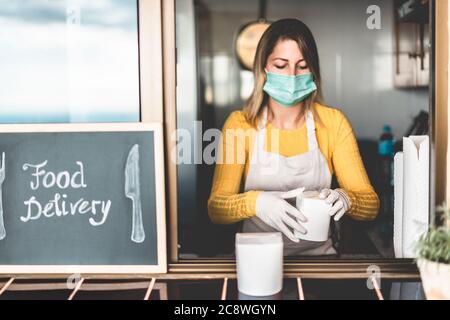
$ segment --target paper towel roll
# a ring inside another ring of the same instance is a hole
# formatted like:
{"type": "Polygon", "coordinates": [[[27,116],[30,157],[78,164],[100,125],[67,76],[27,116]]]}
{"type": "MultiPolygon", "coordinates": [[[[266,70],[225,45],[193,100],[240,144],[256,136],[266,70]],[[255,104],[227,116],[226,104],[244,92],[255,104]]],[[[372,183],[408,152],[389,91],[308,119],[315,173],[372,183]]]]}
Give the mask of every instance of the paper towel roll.
{"type": "Polygon", "coordinates": [[[280,232],[268,233],[236,233],[236,263],[237,273],[238,291],[249,296],[271,296],[277,294],[282,290],[283,282],[283,240],[280,232]]]}
{"type": "Polygon", "coordinates": [[[403,249],[402,251],[403,243],[403,183],[403,160],[404,162],[403,152],[398,152],[394,158],[394,215],[393,238],[395,257],[398,258],[403,258],[403,249]]]}
{"type": "Polygon", "coordinates": [[[415,251],[415,246],[420,236],[428,229],[429,221],[429,140],[428,136],[413,136],[403,139],[404,158],[403,165],[403,230],[402,234],[403,250],[403,258],[413,258],[416,256],[415,251]]]}

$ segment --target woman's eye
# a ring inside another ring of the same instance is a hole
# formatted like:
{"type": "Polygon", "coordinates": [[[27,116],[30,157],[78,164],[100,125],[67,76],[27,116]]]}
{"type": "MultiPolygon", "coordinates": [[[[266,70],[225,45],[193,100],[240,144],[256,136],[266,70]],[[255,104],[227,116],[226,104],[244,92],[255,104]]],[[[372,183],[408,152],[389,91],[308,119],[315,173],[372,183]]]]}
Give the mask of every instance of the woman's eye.
{"type": "Polygon", "coordinates": [[[303,70],[308,69],[308,66],[307,65],[303,66],[299,66],[301,65],[297,66],[298,69],[303,70]]]}
{"type": "Polygon", "coordinates": [[[286,67],[284,66],[279,66],[275,65],[276,68],[279,69],[283,69],[286,67]]]}

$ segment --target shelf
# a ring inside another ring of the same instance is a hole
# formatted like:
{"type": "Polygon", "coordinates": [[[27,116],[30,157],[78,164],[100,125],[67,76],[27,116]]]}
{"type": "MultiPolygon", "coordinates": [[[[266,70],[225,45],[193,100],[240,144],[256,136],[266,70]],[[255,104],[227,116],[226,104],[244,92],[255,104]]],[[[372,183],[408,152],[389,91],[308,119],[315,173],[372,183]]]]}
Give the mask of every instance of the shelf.
{"type": "Polygon", "coordinates": [[[420,281],[396,279],[373,278],[346,280],[320,279],[305,279],[298,276],[294,278],[284,278],[282,291],[275,295],[267,297],[254,297],[243,294],[238,291],[237,280],[226,278],[210,280],[206,279],[200,280],[176,280],[160,279],[136,280],[94,279],[86,280],[74,288],[68,288],[66,280],[45,280],[21,279],[13,281],[6,279],[0,279],[0,288],[5,288],[0,293],[0,300],[21,300],[40,299],[63,300],[69,299],[80,300],[101,299],[116,300],[268,300],[426,300],[420,281]]]}

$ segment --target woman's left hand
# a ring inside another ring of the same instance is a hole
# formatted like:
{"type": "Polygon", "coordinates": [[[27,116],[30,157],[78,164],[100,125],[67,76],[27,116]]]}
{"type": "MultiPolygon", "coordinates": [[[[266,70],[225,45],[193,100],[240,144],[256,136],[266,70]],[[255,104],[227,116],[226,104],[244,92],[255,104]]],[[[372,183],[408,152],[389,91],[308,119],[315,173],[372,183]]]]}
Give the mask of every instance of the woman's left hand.
{"type": "Polygon", "coordinates": [[[330,216],[334,216],[334,221],[339,221],[345,213],[349,210],[350,206],[350,201],[345,191],[341,189],[337,189],[333,190],[329,189],[322,189],[319,195],[319,198],[324,200],[328,204],[333,204],[329,212],[330,216]]]}

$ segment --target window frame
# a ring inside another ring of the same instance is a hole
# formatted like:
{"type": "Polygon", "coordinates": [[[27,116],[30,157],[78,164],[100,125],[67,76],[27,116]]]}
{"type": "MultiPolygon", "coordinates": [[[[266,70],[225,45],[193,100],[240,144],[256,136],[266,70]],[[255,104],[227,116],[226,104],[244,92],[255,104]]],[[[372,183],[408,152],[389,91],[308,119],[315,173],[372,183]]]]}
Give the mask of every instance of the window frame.
{"type": "MultiPolygon", "coordinates": [[[[448,179],[446,173],[448,169],[447,158],[448,120],[447,116],[448,102],[448,76],[443,72],[436,74],[435,70],[448,70],[448,55],[449,35],[447,30],[448,16],[448,0],[442,1],[430,0],[430,39],[431,43],[430,76],[430,139],[431,143],[430,154],[430,215],[433,220],[435,213],[435,206],[448,198],[448,179]]],[[[308,278],[367,278],[369,266],[375,265],[380,267],[384,278],[395,278],[416,279],[420,277],[413,259],[375,259],[369,260],[357,259],[324,260],[316,259],[285,259],[285,275],[290,276],[299,273],[308,278]]],[[[214,277],[221,278],[232,275],[236,272],[234,259],[179,259],[178,240],[177,165],[168,160],[166,155],[166,172],[168,231],[168,249],[169,273],[178,274],[188,273],[196,277],[214,277]]],[[[164,109],[165,151],[167,156],[176,146],[176,142],[171,140],[171,133],[177,128],[176,117],[176,85],[175,0],[163,0],[162,9],[164,72],[164,109]]]]}

